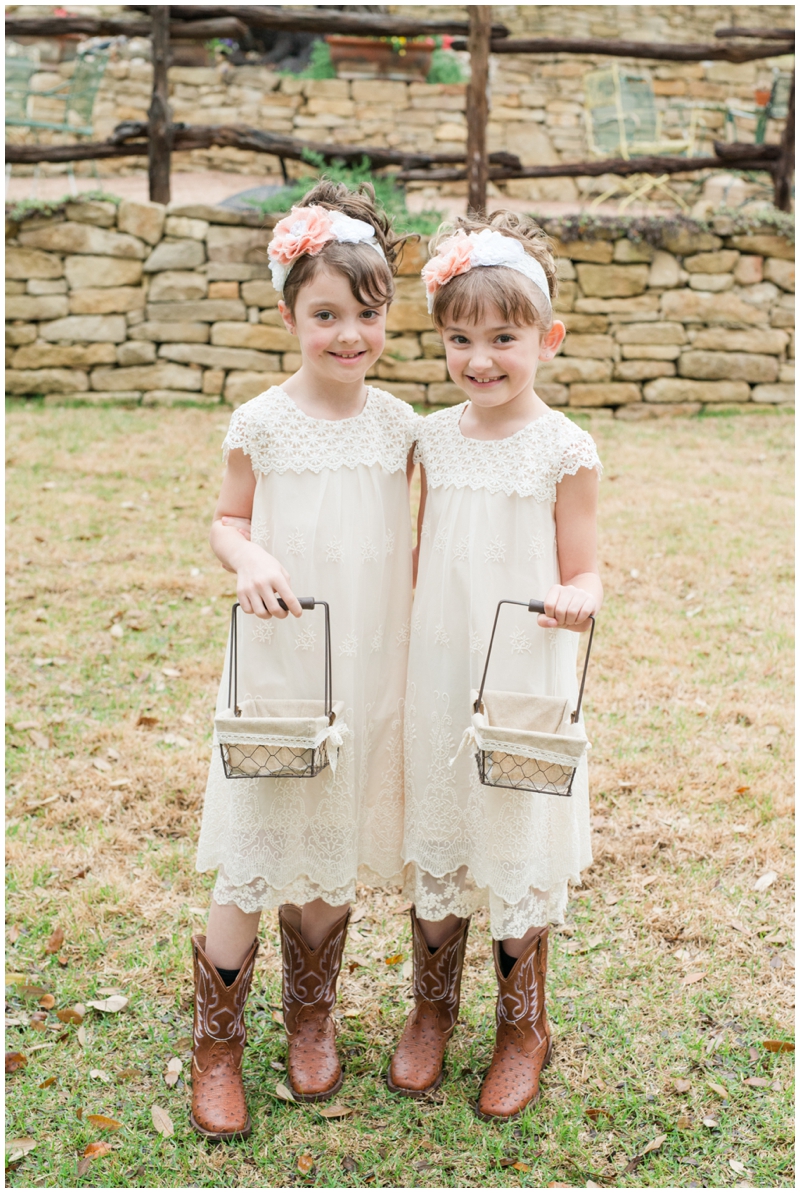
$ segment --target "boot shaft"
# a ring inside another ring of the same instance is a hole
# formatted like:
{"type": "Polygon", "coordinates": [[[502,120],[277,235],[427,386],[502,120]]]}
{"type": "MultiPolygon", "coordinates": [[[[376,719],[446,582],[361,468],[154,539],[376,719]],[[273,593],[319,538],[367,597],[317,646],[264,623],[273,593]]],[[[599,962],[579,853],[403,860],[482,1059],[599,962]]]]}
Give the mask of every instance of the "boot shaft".
{"type": "Polygon", "coordinates": [[[471,920],[467,918],[454,933],[433,954],[426,942],[413,907],[411,913],[414,958],[413,991],[415,1003],[427,1002],[433,1005],[438,1013],[440,1029],[447,1035],[452,1031],[458,1018],[462,977],[467,939],[471,920]]]}
{"type": "Polygon", "coordinates": [[[513,1027],[521,1035],[525,1052],[530,1052],[540,1044],[545,1037],[547,1026],[545,1008],[545,982],[547,963],[548,927],[543,927],[518,959],[507,977],[503,974],[500,952],[502,946],[500,941],[493,941],[493,952],[498,988],[496,1015],[498,1032],[513,1027]]]}
{"type": "Polygon", "coordinates": [[[205,935],[192,936],[195,989],[193,1039],[195,1055],[216,1043],[226,1043],[240,1055],[246,1041],[244,1010],[249,993],[259,945],[257,938],[247,955],[233,984],[229,988],[205,953],[205,935]]]}
{"type": "Polygon", "coordinates": [[[350,908],[331,929],[317,949],[311,950],[300,932],[301,909],[289,903],[278,908],[282,950],[284,1023],[290,1035],[295,1029],[300,1012],[304,1006],[314,1006],[331,1015],[335,1006],[337,981],[341,965],[347,929],[351,913],[350,908]]]}

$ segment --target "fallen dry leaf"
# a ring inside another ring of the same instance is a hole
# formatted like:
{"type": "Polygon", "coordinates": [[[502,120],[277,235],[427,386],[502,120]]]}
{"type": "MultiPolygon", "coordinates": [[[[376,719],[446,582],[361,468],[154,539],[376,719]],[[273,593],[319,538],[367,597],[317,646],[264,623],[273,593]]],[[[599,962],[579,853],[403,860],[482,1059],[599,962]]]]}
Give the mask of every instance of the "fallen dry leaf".
{"type": "Polygon", "coordinates": [[[794,1042],[774,1040],[767,1040],[762,1042],[764,1048],[773,1053],[792,1052],[796,1049],[794,1042]]]}
{"type": "Polygon", "coordinates": [[[95,1127],[99,1129],[113,1131],[121,1129],[123,1125],[122,1122],[104,1115],[91,1114],[86,1116],[86,1121],[90,1123],[95,1127]]]}
{"type": "Polygon", "coordinates": [[[729,922],[731,927],[732,927],[737,931],[746,936],[752,935],[751,930],[739,920],[735,919],[731,919],[729,922]]]}
{"type": "Polygon", "coordinates": [[[287,1066],[282,1062],[278,1060],[271,1060],[269,1066],[278,1071],[284,1072],[287,1066]]]}
{"type": "Polygon", "coordinates": [[[667,1138],[667,1134],[663,1134],[655,1138],[647,1144],[645,1146],[642,1150],[642,1156],[652,1152],[660,1150],[660,1149],[667,1138]]]}
{"type": "Polygon", "coordinates": [[[778,878],[778,874],[773,870],[769,870],[759,877],[754,884],[753,889],[759,893],[763,892],[771,886],[778,878]]]}
{"type": "Polygon", "coordinates": [[[174,1127],[171,1119],[166,1110],[156,1104],[151,1107],[151,1115],[154,1126],[157,1132],[167,1138],[173,1137],[174,1132],[174,1127]]]}
{"type": "Polygon", "coordinates": [[[385,958],[385,964],[388,966],[392,966],[398,964],[404,960],[404,954],[400,953],[401,954],[396,954],[389,957],[385,958]]]}
{"type": "Polygon", "coordinates": [[[99,1080],[107,1084],[111,1079],[107,1073],[103,1070],[97,1069],[92,1069],[90,1072],[90,1078],[99,1080]]]}
{"type": "Polygon", "coordinates": [[[755,1088],[766,1088],[770,1086],[770,1080],[766,1078],[755,1076],[744,1078],[743,1084],[755,1088]]]}
{"type": "Polygon", "coordinates": [[[608,892],[602,895],[604,902],[609,906],[613,906],[620,901],[620,895],[608,892]]]}
{"type": "Polygon", "coordinates": [[[168,1063],[167,1067],[164,1074],[164,1079],[167,1086],[172,1087],[176,1085],[181,1073],[183,1066],[182,1062],[178,1057],[173,1057],[168,1063]]]}
{"type": "Polygon", "coordinates": [[[110,772],[112,768],[111,764],[102,758],[96,758],[92,760],[94,768],[102,772],[110,772]]]}
{"type": "Polygon", "coordinates": [[[181,677],[181,672],[174,668],[162,668],[161,673],[164,677],[173,679],[181,677]]]}
{"type": "Polygon", "coordinates": [[[29,736],[33,745],[38,749],[48,750],[50,746],[50,740],[46,735],[36,730],[29,730],[29,736]]]}
{"type": "Polygon", "coordinates": [[[83,1156],[91,1159],[107,1155],[112,1151],[111,1145],[104,1141],[97,1141],[88,1144],[84,1150],[83,1156]]]}
{"type": "Polygon", "coordinates": [[[141,1070],[134,1068],[129,1068],[117,1072],[115,1075],[115,1080],[119,1082],[143,1076],[143,1074],[141,1070]]]}
{"type": "Polygon", "coordinates": [[[51,1010],[55,1005],[55,999],[53,995],[48,993],[40,999],[40,1006],[45,1010],[51,1010]]]}
{"type": "Polygon", "coordinates": [[[712,1117],[707,1116],[702,1119],[703,1125],[710,1129],[715,1129],[718,1125],[718,1121],[712,1117]]]}
{"type": "Polygon", "coordinates": [[[87,1005],[98,1011],[106,1013],[116,1013],[123,1009],[128,1003],[129,999],[121,995],[114,995],[110,997],[102,1000],[89,1001],[87,1005]]]}
{"type": "Polygon", "coordinates": [[[69,1024],[70,1023],[80,1025],[83,1021],[83,1016],[75,1007],[62,1009],[56,1012],[58,1018],[61,1022],[69,1024]]]}
{"type": "Polygon", "coordinates": [[[702,980],[707,976],[705,971],[696,971],[688,973],[682,980],[680,985],[684,986],[694,984],[702,980]]]}
{"type": "Polygon", "coordinates": [[[691,1091],[691,1081],[686,1078],[676,1078],[673,1083],[676,1092],[681,1093],[685,1093],[691,1091]]]}
{"type": "Polygon", "coordinates": [[[82,1025],[80,1025],[76,1034],[78,1042],[81,1048],[85,1048],[87,1039],[86,1034],[86,1028],[82,1025]]]}
{"type": "Polygon", "coordinates": [[[284,1025],[284,1017],[282,1011],[272,1011],[272,1020],[280,1025],[284,1025]]]}
{"type": "Polygon", "coordinates": [[[276,1084],[275,1093],[278,1098],[285,1101],[294,1102],[295,1100],[290,1090],[284,1084],[280,1082],[276,1084]]]}
{"type": "Polygon", "coordinates": [[[676,1125],[679,1130],[689,1130],[692,1126],[692,1118],[687,1115],[681,1115],[677,1117],[676,1125]]]}
{"type": "Polygon", "coordinates": [[[64,940],[64,929],[58,925],[52,931],[50,938],[44,947],[45,953],[57,953],[63,944],[64,940]]]}
{"type": "Polygon", "coordinates": [[[355,1112],[353,1108],[338,1104],[322,1108],[318,1111],[322,1117],[331,1119],[347,1117],[355,1112]]]}
{"type": "Polygon", "coordinates": [[[524,1172],[531,1172],[531,1166],[519,1161],[517,1161],[510,1166],[517,1171],[524,1172]]]}
{"type": "Polygon", "coordinates": [[[9,1164],[27,1155],[36,1145],[36,1141],[31,1137],[24,1137],[8,1140],[5,1143],[6,1159],[9,1164]]]}
{"type": "Polygon", "coordinates": [[[727,1099],[729,1095],[726,1089],[722,1085],[708,1081],[708,1087],[721,1098],[727,1099]]]}
{"type": "Polygon", "coordinates": [[[18,939],[21,931],[19,925],[15,924],[9,930],[7,936],[8,942],[13,945],[18,939]]]}
{"type": "Polygon", "coordinates": [[[28,1063],[27,1057],[20,1052],[16,1051],[5,1052],[5,1073],[12,1073],[26,1067],[28,1063]]]}
{"type": "Polygon", "coordinates": [[[57,1080],[56,1076],[50,1076],[40,1083],[39,1084],[39,1088],[43,1089],[52,1086],[57,1080]]]}
{"type": "Polygon", "coordinates": [[[740,1161],[734,1160],[732,1158],[729,1162],[731,1169],[736,1173],[742,1175],[746,1170],[745,1165],[740,1161]]]}
{"type": "Polygon", "coordinates": [[[302,1175],[308,1175],[314,1167],[314,1158],[309,1154],[303,1154],[297,1158],[297,1170],[302,1175]]]}

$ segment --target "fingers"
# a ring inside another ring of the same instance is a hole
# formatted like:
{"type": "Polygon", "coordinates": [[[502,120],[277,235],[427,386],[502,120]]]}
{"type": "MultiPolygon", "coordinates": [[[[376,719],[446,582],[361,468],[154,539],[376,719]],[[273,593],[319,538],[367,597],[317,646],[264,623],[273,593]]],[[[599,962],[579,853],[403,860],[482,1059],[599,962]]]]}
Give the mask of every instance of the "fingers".
{"type": "MultiPolygon", "coordinates": [[[[277,581],[275,586],[277,593],[284,601],[289,611],[296,617],[302,616],[302,609],[288,582],[288,575],[284,572],[285,579],[282,578],[277,581]]],[[[285,612],[281,611],[281,616],[286,616],[285,612]]]]}
{"type": "Polygon", "coordinates": [[[562,628],[580,632],[588,628],[590,618],[595,612],[596,602],[592,594],[572,586],[555,585],[550,589],[544,602],[546,612],[538,616],[538,624],[543,628],[562,628]]]}

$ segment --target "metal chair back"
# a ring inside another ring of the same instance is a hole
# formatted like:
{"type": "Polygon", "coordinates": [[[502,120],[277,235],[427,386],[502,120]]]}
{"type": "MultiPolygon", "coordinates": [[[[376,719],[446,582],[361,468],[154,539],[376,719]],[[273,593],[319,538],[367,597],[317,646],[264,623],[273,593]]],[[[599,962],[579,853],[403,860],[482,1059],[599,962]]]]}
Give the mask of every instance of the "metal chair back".
{"type": "Polygon", "coordinates": [[[33,47],[13,46],[14,53],[10,53],[13,47],[9,45],[5,59],[5,125],[26,123],[29,116],[28,108],[31,91],[31,79],[38,69],[38,56],[35,52],[29,52],[33,47]]]}
{"type": "Polygon", "coordinates": [[[77,55],[72,76],[53,88],[33,92],[30,87],[30,79],[39,67],[33,62],[28,70],[28,59],[15,57],[6,59],[6,124],[71,133],[80,136],[91,136],[93,131],[92,118],[95,99],[104,75],[109,56],[108,48],[89,47],[77,55]],[[64,108],[62,120],[39,119],[30,114],[31,102],[36,98],[63,101],[64,108]],[[9,80],[14,89],[12,101],[9,80]]]}

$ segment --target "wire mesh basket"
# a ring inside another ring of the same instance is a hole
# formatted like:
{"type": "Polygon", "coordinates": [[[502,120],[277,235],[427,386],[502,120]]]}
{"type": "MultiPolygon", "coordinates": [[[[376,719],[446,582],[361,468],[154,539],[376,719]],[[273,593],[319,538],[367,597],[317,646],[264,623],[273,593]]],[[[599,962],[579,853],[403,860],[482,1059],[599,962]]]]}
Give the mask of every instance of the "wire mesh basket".
{"type": "Polygon", "coordinates": [[[247,696],[240,702],[238,698],[238,601],[233,605],[231,619],[228,697],[228,710],[215,718],[215,730],[220,749],[224,772],[227,778],[312,778],[329,766],[335,771],[339,747],[347,730],[342,721],[344,703],[332,701],[330,622],[328,603],[310,598],[299,598],[302,609],[323,608],[325,625],[325,660],[324,699],[284,699],[247,696]]]}
{"type": "Polygon", "coordinates": [[[545,613],[543,602],[533,600],[526,602],[502,600],[498,603],[480,689],[471,693],[473,713],[470,734],[476,745],[476,760],[481,783],[490,786],[567,797],[571,795],[576,769],[590,746],[579,718],[595,625],[593,616],[577,704],[573,710],[569,700],[530,694],[488,690],[485,686],[500,609],[503,604],[520,605],[535,613],[545,613]]]}

